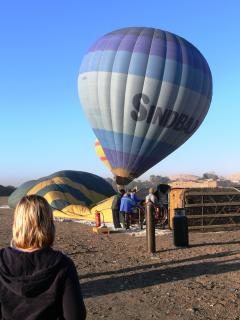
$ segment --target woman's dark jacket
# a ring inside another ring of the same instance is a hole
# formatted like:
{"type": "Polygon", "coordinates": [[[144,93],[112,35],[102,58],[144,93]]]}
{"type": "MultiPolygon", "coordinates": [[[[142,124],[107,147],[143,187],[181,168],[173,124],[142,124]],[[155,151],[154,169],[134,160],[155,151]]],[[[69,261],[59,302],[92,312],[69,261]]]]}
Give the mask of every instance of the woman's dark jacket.
{"type": "Polygon", "coordinates": [[[72,320],[80,320],[86,318],[86,311],[82,296],[78,277],[75,266],[71,259],[66,256],[62,253],[49,248],[45,248],[34,252],[25,252],[9,247],[4,249],[0,250],[0,319],[9,320],[49,320],[61,319],[72,320]]]}

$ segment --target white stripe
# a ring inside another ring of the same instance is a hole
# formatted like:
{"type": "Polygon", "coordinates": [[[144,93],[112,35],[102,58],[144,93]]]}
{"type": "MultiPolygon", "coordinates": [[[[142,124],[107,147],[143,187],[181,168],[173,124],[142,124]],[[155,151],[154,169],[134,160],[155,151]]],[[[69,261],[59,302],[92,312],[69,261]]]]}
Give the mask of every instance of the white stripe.
{"type": "Polygon", "coordinates": [[[134,121],[131,117],[131,111],[134,110],[132,102],[134,96],[138,93],[143,93],[150,98],[149,106],[153,104],[156,105],[156,97],[160,88],[161,88],[159,96],[157,100],[157,106],[163,109],[167,108],[193,117],[202,120],[208,109],[210,103],[209,99],[189,89],[176,86],[167,82],[163,82],[150,78],[132,75],[128,75],[126,84],[126,74],[102,72],[90,72],[79,75],[79,93],[82,104],[93,128],[97,128],[140,137],[144,137],[152,140],[165,142],[174,145],[178,145],[189,137],[172,129],[161,127],[153,124],[148,128],[146,121],[134,121]],[[144,82],[144,87],[142,91],[143,80],[144,82]]]}

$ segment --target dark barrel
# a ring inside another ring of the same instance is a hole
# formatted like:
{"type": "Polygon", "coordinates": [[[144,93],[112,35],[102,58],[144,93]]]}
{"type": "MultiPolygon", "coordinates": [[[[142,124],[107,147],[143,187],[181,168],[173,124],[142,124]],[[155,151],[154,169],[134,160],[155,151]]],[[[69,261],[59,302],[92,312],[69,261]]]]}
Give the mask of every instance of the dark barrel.
{"type": "Polygon", "coordinates": [[[188,228],[188,223],[187,218],[185,214],[185,209],[183,208],[176,208],[174,214],[175,212],[175,215],[173,219],[173,231],[174,245],[178,247],[185,247],[189,245],[188,228]]]}

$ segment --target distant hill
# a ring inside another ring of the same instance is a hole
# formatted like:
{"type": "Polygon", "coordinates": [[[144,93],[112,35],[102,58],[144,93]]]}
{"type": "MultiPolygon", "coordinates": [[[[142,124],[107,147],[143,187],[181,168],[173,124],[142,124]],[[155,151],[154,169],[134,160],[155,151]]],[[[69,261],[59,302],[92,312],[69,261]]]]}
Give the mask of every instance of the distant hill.
{"type": "Polygon", "coordinates": [[[179,175],[174,175],[169,177],[170,180],[173,181],[195,181],[200,179],[200,177],[195,175],[187,174],[177,174],[179,175]]]}
{"type": "Polygon", "coordinates": [[[0,185],[0,197],[12,195],[10,194],[16,190],[16,188],[12,186],[4,186],[0,185]]]}
{"type": "Polygon", "coordinates": [[[226,177],[227,179],[233,182],[240,182],[240,173],[236,173],[231,175],[230,175],[226,177]]]}

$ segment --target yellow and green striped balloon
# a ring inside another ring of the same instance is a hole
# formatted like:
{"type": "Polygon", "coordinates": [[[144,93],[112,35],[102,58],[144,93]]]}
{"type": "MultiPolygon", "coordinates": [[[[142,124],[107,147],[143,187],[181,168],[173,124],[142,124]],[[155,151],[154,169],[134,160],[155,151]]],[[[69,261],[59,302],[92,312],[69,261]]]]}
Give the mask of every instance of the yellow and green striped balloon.
{"type": "Polygon", "coordinates": [[[36,194],[42,196],[46,199],[53,209],[66,212],[70,212],[73,208],[78,207],[77,210],[80,208],[89,208],[100,201],[101,201],[112,196],[116,193],[109,183],[99,176],[90,173],[79,171],[64,170],[36,180],[29,181],[21,185],[9,198],[9,207],[15,208],[17,204],[24,195],[36,194]]]}

